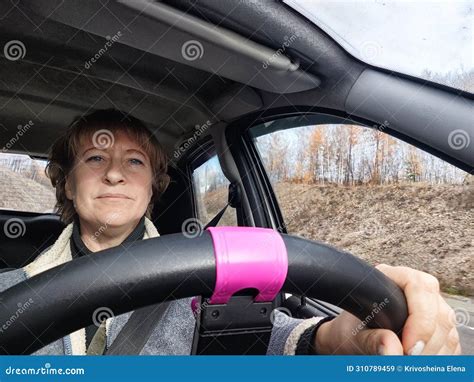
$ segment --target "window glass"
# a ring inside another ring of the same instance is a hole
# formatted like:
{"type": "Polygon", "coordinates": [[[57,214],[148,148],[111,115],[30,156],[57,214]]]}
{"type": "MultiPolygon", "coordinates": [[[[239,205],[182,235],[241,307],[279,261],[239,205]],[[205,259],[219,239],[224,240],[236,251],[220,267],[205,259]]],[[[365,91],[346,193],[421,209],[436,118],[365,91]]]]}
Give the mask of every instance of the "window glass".
{"type": "Polygon", "coordinates": [[[408,266],[428,272],[439,278],[445,291],[474,294],[474,264],[471,257],[474,252],[474,187],[473,176],[429,154],[390,136],[381,130],[346,124],[329,123],[322,125],[306,125],[302,118],[298,127],[277,130],[286,125],[295,126],[295,120],[289,125],[284,119],[252,128],[251,133],[272,184],[289,233],[328,243],[350,252],[374,265],[381,263],[408,266]],[[264,135],[265,130],[273,132],[264,135]]]}
{"type": "Polygon", "coordinates": [[[55,191],[45,173],[46,160],[33,159],[26,155],[13,154],[7,153],[0,153],[0,209],[44,213],[52,213],[56,202],[55,191]]]}
{"type": "Polygon", "coordinates": [[[284,0],[287,4],[313,22],[331,36],[345,49],[355,57],[372,65],[396,71],[436,82],[466,91],[474,93],[474,59],[473,2],[468,0],[448,1],[432,1],[356,0],[337,0],[333,1],[313,0],[284,0]]]}
{"type": "MultiPolygon", "coordinates": [[[[228,200],[228,188],[230,183],[223,173],[216,154],[214,156],[194,170],[193,175],[193,179],[197,210],[197,217],[203,227],[216,216],[225,206],[228,200]]],[[[219,221],[218,226],[237,226],[237,219],[235,209],[229,206],[219,221]]]]}

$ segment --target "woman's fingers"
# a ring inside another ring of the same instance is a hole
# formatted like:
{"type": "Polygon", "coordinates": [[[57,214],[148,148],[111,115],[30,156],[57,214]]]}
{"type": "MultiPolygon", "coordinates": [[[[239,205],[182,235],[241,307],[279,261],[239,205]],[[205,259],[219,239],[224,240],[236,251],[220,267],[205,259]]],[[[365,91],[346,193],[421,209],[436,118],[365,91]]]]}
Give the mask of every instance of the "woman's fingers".
{"type": "MultiPolygon", "coordinates": [[[[408,310],[408,317],[403,330],[402,338],[402,342],[405,354],[411,354],[415,355],[422,354],[426,346],[435,333],[437,325],[439,306],[438,308],[439,284],[436,278],[426,273],[422,272],[406,267],[394,267],[383,264],[376,267],[395,282],[403,291],[407,300],[408,310]]],[[[431,346],[438,346],[435,343],[431,346]]],[[[439,344],[440,349],[443,344],[439,344]]]]}
{"type": "Polygon", "coordinates": [[[370,329],[366,328],[358,332],[355,330],[361,323],[357,317],[345,312],[330,323],[331,330],[329,343],[330,353],[349,354],[376,354],[395,355],[410,354],[414,355],[425,354],[460,354],[459,336],[456,327],[455,315],[453,311],[439,293],[439,284],[436,278],[426,273],[405,267],[393,267],[386,265],[380,265],[376,267],[396,283],[404,292],[408,307],[408,317],[403,329],[401,342],[395,333],[389,330],[381,329],[370,329]]]}
{"type": "Polygon", "coordinates": [[[429,274],[405,267],[393,267],[385,265],[376,267],[384,273],[402,288],[406,296],[409,314],[403,330],[402,341],[405,354],[417,355],[422,354],[460,354],[461,350],[454,312],[439,293],[439,283],[437,279],[429,274]]]}
{"type": "Polygon", "coordinates": [[[392,331],[385,329],[366,329],[357,334],[357,342],[359,347],[362,351],[362,354],[395,355],[403,355],[403,348],[401,343],[396,334],[392,331]]]}
{"type": "Polygon", "coordinates": [[[440,295],[438,295],[438,312],[435,331],[433,335],[426,345],[422,354],[447,354],[453,354],[459,342],[459,336],[453,319],[454,313],[453,311],[440,295]]]}

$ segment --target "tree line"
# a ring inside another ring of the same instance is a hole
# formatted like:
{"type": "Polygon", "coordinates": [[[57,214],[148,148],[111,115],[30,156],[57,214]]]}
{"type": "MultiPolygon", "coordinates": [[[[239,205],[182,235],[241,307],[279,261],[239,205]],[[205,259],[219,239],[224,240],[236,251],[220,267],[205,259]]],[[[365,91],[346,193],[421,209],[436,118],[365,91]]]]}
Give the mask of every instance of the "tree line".
{"type": "Polygon", "coordinates": [[[271,180],[275,182],[283,181],[309,183],[353,185],[362,184],[384,184],[404,182],[462,183],[467,174],[446,162],[395,138],[376,128],[367,128],[354,125],[318,125],[301,127],[286,131],[280,131],[260,137],[256,140],[261,156],[271,180]]]}

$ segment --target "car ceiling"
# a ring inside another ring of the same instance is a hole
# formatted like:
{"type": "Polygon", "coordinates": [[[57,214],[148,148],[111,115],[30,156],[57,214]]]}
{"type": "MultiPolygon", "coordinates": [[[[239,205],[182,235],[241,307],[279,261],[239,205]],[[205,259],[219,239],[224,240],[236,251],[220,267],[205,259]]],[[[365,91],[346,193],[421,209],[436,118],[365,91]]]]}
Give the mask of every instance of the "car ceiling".
{"type": "Polygon", "coordinates": [[[75,116],[97,109],[114,107],[134,115],[147,123],[169,152],[204,123],[229,122],[243,115],[256,111],[293,105],[307,105],[343,110],[346,96],[365,66],[350,56],[323,32],[279,1],[172,1],[160,3],[149,1],[118,2],[114,1],[32,1],[2,2],[0,8],[2,46],[13,40],[20,40],[25,46],[24,58],[14,61],[7,59],[4,51],[0,59],[0,145],[4,146],[18,130],[18,126],[33,121],[33,127],[12,146],[11,151],[44,157],[51,145],[75,116]],[[182,44],[190,40],[202,41],[204,48],[203,59],[187,60],[182,56],[182,44]],[[85,65],[120,29],[122,36],[87,70],[85,65]],[[153,16],[163,11],[177,17],[176,22],[153,16]],[[267,70],[259,60],[263,53],[271,61],[267,70]],[[284,54],[274,54],[290,40],[284,54]],[[284,68],[289,62],[293,69],[284,68]],[[218,33],[211,33],[216,27],[218,33]]]}

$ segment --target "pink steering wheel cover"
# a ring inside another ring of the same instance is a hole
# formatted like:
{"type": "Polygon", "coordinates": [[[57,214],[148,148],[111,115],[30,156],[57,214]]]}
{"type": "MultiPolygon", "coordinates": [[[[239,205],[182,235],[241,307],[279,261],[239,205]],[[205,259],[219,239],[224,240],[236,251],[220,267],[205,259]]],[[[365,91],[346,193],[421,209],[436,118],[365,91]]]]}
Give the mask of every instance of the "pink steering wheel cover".
{"type": "Polygon", "coordinates": [[[272,301],[280,291],[286,279],[288,268],[288,259],[285,244],[280,234],[276,231],[271,229],[251,227],[212,227],[208,229],[212,237],[216,262],[216,283],[214,292],[209,302],[213,304],[222,304],[227,303],[231,296],[240,290],[248,288],[254,288],[259,291],[255,299],[256,302],[272,301]]]}

